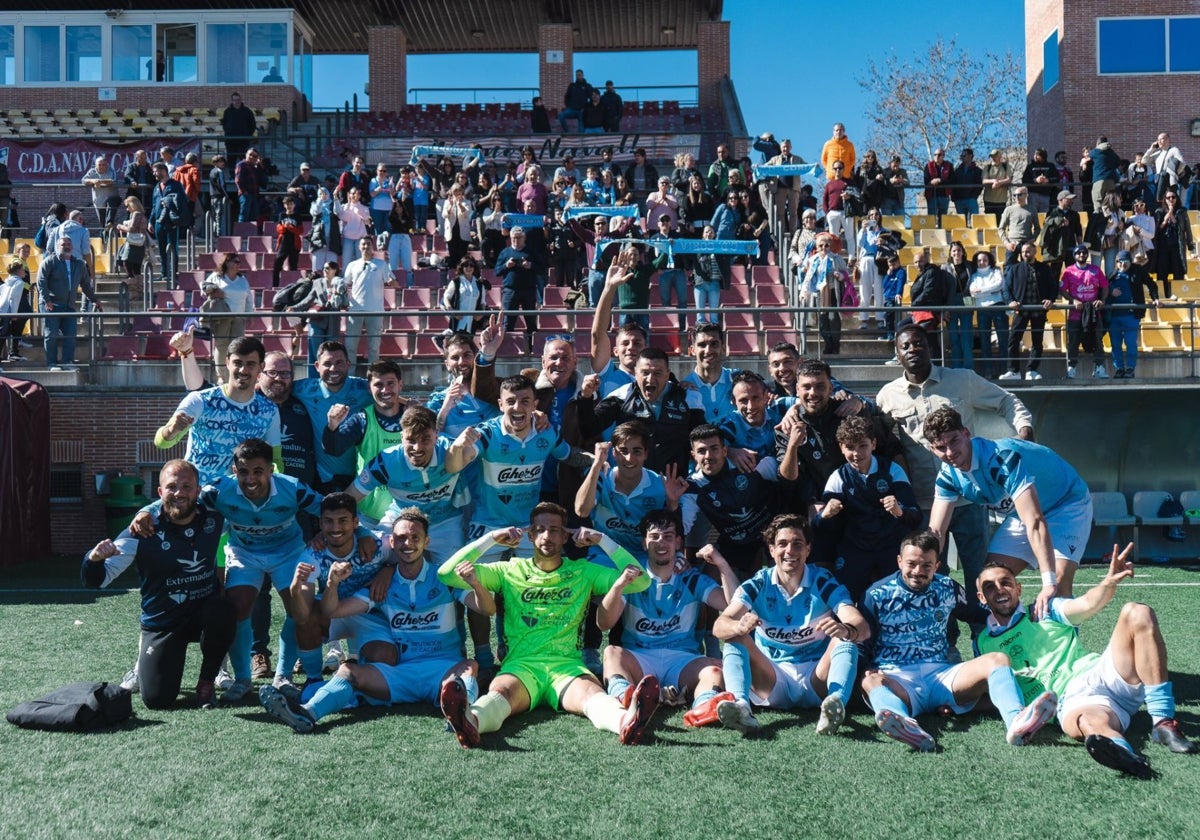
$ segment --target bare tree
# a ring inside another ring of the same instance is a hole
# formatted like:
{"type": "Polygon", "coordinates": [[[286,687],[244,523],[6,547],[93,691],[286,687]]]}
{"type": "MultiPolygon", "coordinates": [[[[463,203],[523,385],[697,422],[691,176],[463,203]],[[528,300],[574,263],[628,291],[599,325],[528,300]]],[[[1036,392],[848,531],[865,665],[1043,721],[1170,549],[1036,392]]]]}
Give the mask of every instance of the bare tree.
{"type": "Polygon", "coordinates": [[[902,58],[892,50],[879,62],[868,60],[865,75],[855,80],[873,98],[866,117],[870,126],[866,145],[877,150],[882,161],[887,154],[898,153],[907,164],[924,165],[939,146],[947,151],[950,160],[961,147],[973,147],[981,160],[992,147],[1004,149],[1016,169],[1026,157],[1026,112],[1023,68],[1013,54],[961,49],[953,39],[948,42],[939,39],[910,58],[902,58]]]}

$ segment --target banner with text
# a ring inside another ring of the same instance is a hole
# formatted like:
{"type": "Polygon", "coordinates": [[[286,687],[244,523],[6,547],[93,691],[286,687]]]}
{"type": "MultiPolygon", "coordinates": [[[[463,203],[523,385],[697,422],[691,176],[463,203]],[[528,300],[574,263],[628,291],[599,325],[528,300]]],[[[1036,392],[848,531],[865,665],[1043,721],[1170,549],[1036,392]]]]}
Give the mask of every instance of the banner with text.
{"type": "MultiPolygon", "coordinates": [[[[521,162],[521,148],[528,145],[534,149],[540,163],[558,166],[567,154],[573,155],[577,163],[585,165],[601,161],[602,150],[612,147],[613,161],[626,165],[632,163],[634,149],[644,148],[650,161],[672,159],[676,154],[688,152],[698,156],[700,149],[700,134],[665,134],[643,135],[635,133],[616,135],[546,135],[453,137],[453,146],[460,150],[478,143],[485,159],[503,165],[509,161],[521,162]]],[[[349,142],[345,151],[352,155],[361,154],[370,166],[380,162],[391,163],[410,160],[414,147],[442,145],[452,138],[429,136],[403,138],[364,138],[362,148],[356,148],[349,142]]]]}
{"type": "MultiPolygon", "coordinates": [[[[92,166],[97,155],[104,154],[108,156],[110,166],[119,177],[127,164],[133,161],[135,151],[145,150],[151,162],[157,161],[164,141],[159,137],[140,142],[124,143],[102,143],[84,139],[60,140],[46,140],[34,142],[0,141],[0,163],[7,166],[9,178],[14,183],[79,182],[92,166]]],[[[175,163],[182,163],[186,154],[190,152],[201,153],[201,141],[197,139],[178,138],[171,146],[175,151],[175,163]]]]}

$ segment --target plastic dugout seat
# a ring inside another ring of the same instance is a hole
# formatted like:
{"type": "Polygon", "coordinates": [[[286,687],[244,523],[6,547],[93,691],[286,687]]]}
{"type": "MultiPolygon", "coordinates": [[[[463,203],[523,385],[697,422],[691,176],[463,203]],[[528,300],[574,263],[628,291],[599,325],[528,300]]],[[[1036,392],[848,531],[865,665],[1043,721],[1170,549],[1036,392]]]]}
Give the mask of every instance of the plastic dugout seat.
{"type": "Polygon", "coordinates": [[[157,317],[141,315],[143,316],[134,316],[132,330],[134,334],[143,335],[159,334],[162,330],[162,319],[157,317]]]}
{"type": "Polygon", "coordinates": [[[260,336],[262,342],[267,353],[274,352],[281,352],[290,356],[292,353],[293,338],[291,334],[271,333],[267,333],[260,336]]]}
{"type": "Polygon", "coordinates": [[[252,253],[274,253],[274,242],[270,236],[252,236],[247,239],[246,250],[252,253]]]}
{"type": "Polygon", "coordinates": [[[1186,325],[1190,323],[1190,308],[1168,303],[1165,303],[1156,309],[1151,307],[1147,309],[1147,314],[1154,316],[1155,320],[1160,323],[1165,323],[1186,325]]]}
{"type": "Polygon", "coordinates": [[[1132,512],[1139,520],[1141,526],[1169,526],[1182,525],[1184,521],[1183,515],[1162,517],[1157,514],[1161,506],[1171,494],[1164,491],[1140,491],[1133,493],[1132,512]]]}
{"type": "Polygon", "coordinates": [[[676,331],[656,332],[652,331],[649,340],[649,346],[660,349],[669,355],[681,355],[681,341],[680,334],[676,331]]]}
{"type": "Polygon", "coordinates": [[[275,239],[277,234],[277,223],[273,221],[264,221],[262,227],[262,236],[266,237],[273,245],[275,239]]]}
{"type": "Polygon", "coordinates": [[[1184,518],[1187,525],[1200,525],[1200,490],[1189,490],[1181,493],[1179,499],[1181,505],[1185,511],[1184,518]]]}
{"type": "Polygon", "coordinates": [[[435,289],[441,287],[441,272],[437,269],[419,269],[414,272],[413,278],[414,280],[414,285],[428,289],[435,289]]]}
{"type": "Polygon", "coordinates": [[[791,315],[788,313],[776,310],[760,310],[756,313],[757,317],[756,327],[759,331],[766,330],[782,330],[790,327],[791,315]]]}
{"type": "Polygon", "coordinates": [[[178,272],[176,279],[176,285],[187,290],[199,290],[204,280],[210,273],[201,269],[200,270],[182,271],[178,272]]]}
{"type": "Polygon", "coordinates": [[[385,319],[386,327],[386,331],[396,333],[419,333],[422,328],[421,318],[417,314],[409,312],[391,314],[385,319]]]}
{"type": "Polygon", "coordinates": [[[949,255],[949,246],[938,245],[929,247],[930,253],[930,261],[937,265],[941,265],[947,262],[949,255]]]}
{"type": "Polygon", "coordinates": [[[765,348],[768,354],[773,346],[784,342],[797,346],[797,336],[795,331],[767,331],[765,334],[765,348]]]}
{"type": "Polygon", "coordinates": [[[257,315],[245,317],[245,330],[247,334],[255,334],[260,335],[271,332],[275,329],[274,318],[266,316],[257,315]]]}

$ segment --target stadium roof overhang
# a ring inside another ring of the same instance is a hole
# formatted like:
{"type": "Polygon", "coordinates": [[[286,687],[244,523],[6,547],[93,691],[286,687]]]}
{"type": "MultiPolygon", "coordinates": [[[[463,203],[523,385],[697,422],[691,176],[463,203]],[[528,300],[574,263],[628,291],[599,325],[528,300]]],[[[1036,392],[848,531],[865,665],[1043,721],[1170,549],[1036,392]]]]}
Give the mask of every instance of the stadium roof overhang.
{"type": "MultiPolygon", "coordinates": [[[[464,52],[538,52],[538,27],[546,22],[573,25],[576,51],[607,51],[696,49],[698,22],[722,19],[722,0],[543,0],[537,3],[527,0],[341,0],[242,0],[236,2],[109,0],[110,8],[126,11],[163,11],[165,15],[186,10],[209,10],[293,8],[315,33],[313,51],[319,53],[364,53],[367,49],[367,29],[374,26],[398,26],[407,33],[409,54],[434,54],[464,52]]],[[[14,3],[11,10],[50,11],[95,11],[99,3],[64,0],[60,2],[14,3]]]]}

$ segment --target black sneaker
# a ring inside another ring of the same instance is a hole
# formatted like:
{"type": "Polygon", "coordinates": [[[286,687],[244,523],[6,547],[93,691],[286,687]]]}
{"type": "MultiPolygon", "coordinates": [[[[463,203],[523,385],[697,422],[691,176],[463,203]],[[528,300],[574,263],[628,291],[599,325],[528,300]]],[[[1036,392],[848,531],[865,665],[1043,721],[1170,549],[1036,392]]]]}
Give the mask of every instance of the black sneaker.
{"type": "Polygon", "coordinates": [[[1152,727],[1151,740],[1166,747],[1172,752],[1190,754],[1200,752],[1200,746],[1186,738],[1180,730],[1178,722],[1172,717],[1161,721],[1152,727]]]}
{"type": "Polygon", "coordinates": [[[1119,745],[1108,737],[1099,735],[1088,735],[1085,740],[1085,746],[1089,754],[1094,760],[1103,765],[1139,779],[1147,780],[1153,778],[1154,774],[1146,758],[1119,745]]]}

